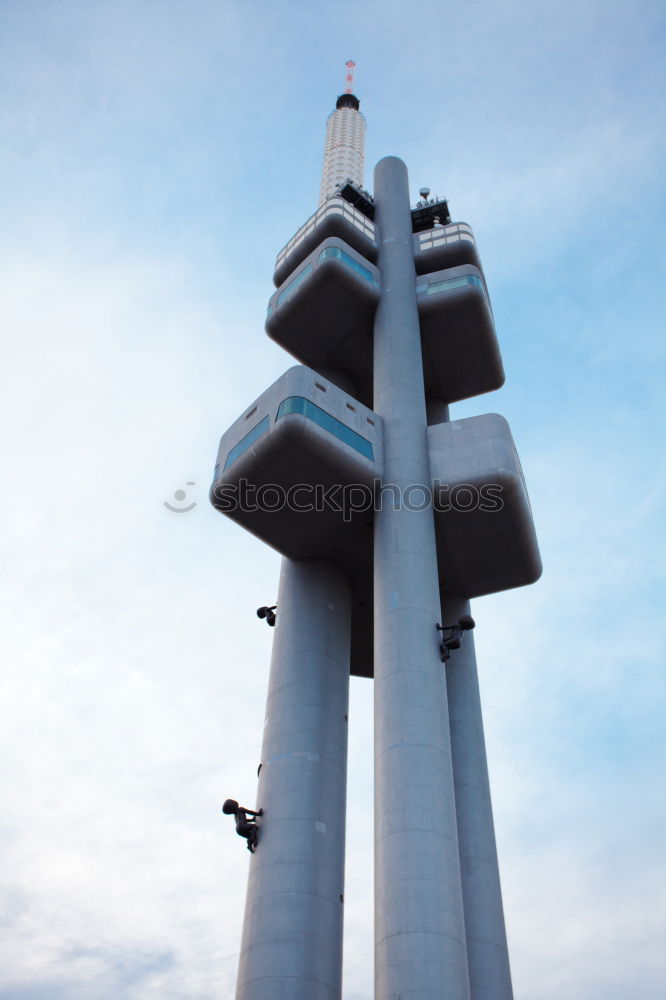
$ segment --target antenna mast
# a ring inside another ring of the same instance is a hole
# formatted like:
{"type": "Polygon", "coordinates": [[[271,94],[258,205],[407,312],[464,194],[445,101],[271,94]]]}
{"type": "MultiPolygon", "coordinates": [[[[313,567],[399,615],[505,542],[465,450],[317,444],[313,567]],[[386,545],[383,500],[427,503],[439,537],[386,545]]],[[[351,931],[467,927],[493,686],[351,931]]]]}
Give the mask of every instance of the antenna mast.
{"type": "Polygon", "coordinates": [[[345,94],[353,94],[353,81],[355,62],[351,60],[348,60],[345,65],[347,70],[345,78],[345,94]]]}

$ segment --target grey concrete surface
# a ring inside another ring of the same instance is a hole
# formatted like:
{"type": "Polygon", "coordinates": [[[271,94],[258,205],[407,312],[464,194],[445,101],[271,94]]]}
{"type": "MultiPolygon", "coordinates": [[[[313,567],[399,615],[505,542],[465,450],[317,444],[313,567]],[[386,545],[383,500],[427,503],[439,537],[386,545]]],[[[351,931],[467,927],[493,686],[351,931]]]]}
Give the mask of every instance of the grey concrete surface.
{"type": "Polygon", "coordinates": [[[343,572],[328,563],[312,560],[293,562],[284,558],[281,572],[256,809],[263,808],[257,848],[250,865],[236,1000],[339,1000],[341,993],[350,623],[350,589],[343,572]]]}
{"type": "MultiPolygon", "coordinates": [[[[439,657],[436,623],[440,615],[433,509],[416,511],[386,502],[375,516],[375,929],[376,1000],[421,997],[426,1000],[469,1000],[469,990],[444,668],[439,657]]],[[[384,419],[385,482],[399,487],[431,483],[407,173],[405,165],[396,157],[386,157],[375,168],[375,195],[382,291],[374,326],[374,408],[384,419]]]]}
{"type": "Polygon", "coordinates": [[[485,414],[436,424],[428,428],[430,461],[437,511],[435,516],[440,582],[448,592],[474,597],[532,583],[541,576],[542,566],[530,504],[520,463],[508,422],[499,414],[485,414]]]}
{"type": "MultiPolygon", "coordinates": [[[[473,632],[464,632],[461,648],[451,652],[446,668],[457,821],[471,994],[471,1000],[513,1000],[513,996],[498,865],[473,632]]],[[[466,598],[442,594],[442,620],[449,624],[470,613],[470,604],[466,598]]]]}

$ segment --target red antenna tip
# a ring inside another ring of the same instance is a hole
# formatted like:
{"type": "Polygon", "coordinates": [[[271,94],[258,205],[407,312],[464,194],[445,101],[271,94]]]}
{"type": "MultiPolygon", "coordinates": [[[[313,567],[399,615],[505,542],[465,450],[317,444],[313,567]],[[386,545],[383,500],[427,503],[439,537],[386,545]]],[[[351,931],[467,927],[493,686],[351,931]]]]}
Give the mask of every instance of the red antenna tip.
{"type": "Polygon", "coordinates": [[[353,93],[353,76],[354,70],[356,63],[352,60],[348,60],[345,64],[347,71],[345,79],[345,93],[349,94],[353,93]]]}

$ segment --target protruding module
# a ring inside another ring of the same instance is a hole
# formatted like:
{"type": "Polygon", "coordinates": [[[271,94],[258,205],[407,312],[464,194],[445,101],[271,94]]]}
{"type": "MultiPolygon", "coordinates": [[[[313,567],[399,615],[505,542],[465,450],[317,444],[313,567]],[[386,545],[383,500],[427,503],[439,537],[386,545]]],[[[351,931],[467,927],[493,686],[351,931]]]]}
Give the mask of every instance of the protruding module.
{"type": "Polygon", "coordinates": [[[383,475],[383,448],[382,421],[374,412],[311,369],[298,365],[288,370],[238,418],[221,439],[210,499],[216,508],[290,559],[319,558],[340,564],[352,575],[369,567],[371,560],[373,490],[383,475]]]}
{"type": "Polygon", "coordinates": [[[349,60],[346,64],[346,91],[336,99],[336,108],[327,118],[325,148],[319,201],[321,205],[329,197],[335,194],[339,186],[347,179],[362,187],[364,175],[365,119],[360,110],[360,100],[352,93],[354,61],[349,60]]]}

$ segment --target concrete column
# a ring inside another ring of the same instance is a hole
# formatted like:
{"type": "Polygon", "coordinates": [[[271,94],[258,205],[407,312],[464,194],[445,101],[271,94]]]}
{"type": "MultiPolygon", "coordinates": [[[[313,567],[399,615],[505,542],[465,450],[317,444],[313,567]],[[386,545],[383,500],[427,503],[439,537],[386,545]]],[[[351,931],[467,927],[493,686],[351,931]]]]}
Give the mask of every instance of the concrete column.
{"type": "Polygon", "coordinates": [[[350,588],[344,575],[330,564],[312,560],[294,562],[284,558],[282,564],[259,781],[257,808],[263,808],[257,849],[251,860],[236,998],[240,1000],[341,1000],[348,698],[350,635],[350,588]]]}
{"type": "MultiPolygon", "coordinates": [[[[469,990],[444,668],[440,658],[435,624],[441,619],[432,508],[410,510],[387,490],[375,520],[375,791],[376,799],[375,882],[376,1000],[469,1000],[469,990]]],[[[401,160],[388,156],[375,169],[375,194],[382,290],[374,327],[374,407],[385,421],[385,484],[403,492],[409,485],[431,485],[427,444],[426,419],[407,171],[401,160]]],[[[417,507],[423,498],[414,490],[412,500],[417,507]]]]}
{"type": "MultiPolygon", "coordinates": [[[[461,648],[452,652],[446,666],[450,727],[468,959],[472,1000],[512,1000],[513,996],[496,848],[473,633],[464,632],[461,648]]],[[[449,625],[470,612],[469,600],[451,595],[442,595],[442,620],[449,625]]]]}
{"type": "Polygon", "coordinates": [[[426,399],[427,420],[428,426],[444,422],[448,422],[450,418],[449,411],[449,406],[445,401],[434,398],[426,399]]]}

